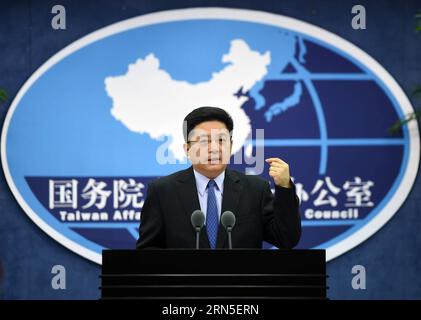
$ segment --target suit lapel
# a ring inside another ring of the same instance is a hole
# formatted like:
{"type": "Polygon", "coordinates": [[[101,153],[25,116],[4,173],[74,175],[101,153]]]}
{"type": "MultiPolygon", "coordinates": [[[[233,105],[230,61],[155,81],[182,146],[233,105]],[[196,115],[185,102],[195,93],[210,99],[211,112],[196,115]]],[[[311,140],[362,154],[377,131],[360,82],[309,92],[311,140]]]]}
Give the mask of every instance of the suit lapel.
{"type": "MultiPolygon", "coordinates": [[[[190,221],[193,211],[201,209],[198,197],[196,183],[192,166],[188,169],[184,170],[177,180],[178,184],[177,192],[183,206],[184,210],[184,219],[190,221]]],[[[210,248],[210,246],[205,227],[201,230],[199,242],[200,244],[200,248],[210,248]]],[[[194,235],[193,225],[190,230],[194,235]]]]}
{"type": "MultiPolygon", "coordinates": [[[[192,166],[188,169],[184,170],[177,179],[178,187],[177,192],[184,209],[184,219],[190,220],[192,212],[196,210],[200,210],[200,205],[198,197],[196,183],[192,166]]],[[[238,215],[236,211],[243,187],[237,174],[233,171],[226,169],[224,183],[224,188],[223,192],[221,214],[226,211],[231,211],[236,215],[238,215]]],[[[220,222],[218,229],[216,248],[224,248],[227,241],[227,233],[220,222]]],[[[209,242],[205,227],[201,231],[199,242],[200,240],[200,248],[210,248],[209,242]]],[[[194,232],[192,227],[192,233],[194,232]]]]}
{"type": "MultiPolygon", "coordinates": [[[[224,183],[221,214],[226,211],[232,211],[237,216],[236,210],[238,206],[238,202],[241,195],[242,189],[243,187],[239,178],[237,174],[233,171],[226,169],[224,183]]],[[[227,241],[227,234],[224,228],[220,222],[218,231],[216,248],[224,248],[227,241]]]]}

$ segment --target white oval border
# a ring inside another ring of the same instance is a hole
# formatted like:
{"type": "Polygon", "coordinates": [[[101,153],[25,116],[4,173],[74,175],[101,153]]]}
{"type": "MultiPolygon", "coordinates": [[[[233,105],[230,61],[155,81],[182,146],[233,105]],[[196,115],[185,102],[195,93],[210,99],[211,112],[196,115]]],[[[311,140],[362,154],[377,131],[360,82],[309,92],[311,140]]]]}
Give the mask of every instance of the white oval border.
{"type": "MultiPolygon", "coordinates": [[[[102,255],[84,247],[61,234],[47,224],[33,211],[20,194],[11,177],[7,161],[6,148],[6,139],[9,125],[15,109],[26,92],[39,77],[65,57],[82,48],[94,42],[112,35],[132,29],[165,22],[171,22],[192,19],[222,19],[260,23],[288,29],[299,33],[303,33],[320,40],[346,52],[351,56],[362,63],[380,78],[393,94],[405,114],[413,111],[413,107],[403,91],[390,74],[375,60],[356,46],[344,39],[324,29],[296,19],[272,13],[252,10],[223,8],[191,8],[163,11],[140,16],[121,21],[95,31],[75,41],[58,52],[37,69],[24,84],[15,97],[7,113],[2,130],[1,143],[1,157],[3,169],[7,182],[14,196],[27,215],[46,233],[65,247],[86,258],[98,264],[102,264],[102,255]]],[[[369,222],[350,236],[326,249],[326,260],[329,261],[350,250],[364,241],[376,232],[393,216],[403,203],[411,190],[417,174],[420,154],[419,131],[417,122],[412,121],[408,123],[409,142],[410,140],[408,163],[401,182],[397,190],[385,207],[369,222]]]]}

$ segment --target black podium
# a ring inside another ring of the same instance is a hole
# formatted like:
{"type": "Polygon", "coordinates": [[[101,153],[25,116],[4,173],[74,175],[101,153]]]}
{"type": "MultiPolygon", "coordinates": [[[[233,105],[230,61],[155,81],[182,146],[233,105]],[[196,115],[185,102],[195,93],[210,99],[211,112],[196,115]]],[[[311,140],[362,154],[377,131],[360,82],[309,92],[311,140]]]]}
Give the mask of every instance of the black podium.
{"type": "Polygon", "coordinates": [[[108,299],[239,299],[286,299],[290,298],[319,299],[327,299],[325,250],[245,250],[241,249],[227,250],[166,250],[103,250],[103,256],[101,282],[101,299],[108,299]]]}

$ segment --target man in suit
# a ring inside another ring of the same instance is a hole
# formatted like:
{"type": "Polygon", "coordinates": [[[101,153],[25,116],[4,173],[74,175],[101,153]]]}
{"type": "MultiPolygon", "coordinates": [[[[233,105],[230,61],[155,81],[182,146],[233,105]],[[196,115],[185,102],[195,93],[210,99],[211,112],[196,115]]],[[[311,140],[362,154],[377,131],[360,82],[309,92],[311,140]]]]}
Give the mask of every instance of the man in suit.
{"type": "Polygon", "coordinates": [[[271,192],[269,183],[257,176],[248,175],[226,168],[231,155],[233,123],[232,118],[223,109],[212,107],[202,107],[192,111],[184,118],[184,148],[192,167],[158,179],[149,184],[147,194],[142,210],[137,248],[194,248],[196,234],[191,222],[191,214],[196,210],[201,210],[205,215],[205,224],[200,235],[200,248],[228,248],[227,234],[220,222],[221,214],[228,210],[235,214],[236,222],[232,232],[232,248],[262,248],[262,242],[266,241],[279,248],[292,248],[298,243],[301,235],[301,221],[299,211],[299,202],[294,185],[290,178],[289,165],[278,158],[265,159],[269,166],[269,173],[275,183],[275,195],[271,192]]]}

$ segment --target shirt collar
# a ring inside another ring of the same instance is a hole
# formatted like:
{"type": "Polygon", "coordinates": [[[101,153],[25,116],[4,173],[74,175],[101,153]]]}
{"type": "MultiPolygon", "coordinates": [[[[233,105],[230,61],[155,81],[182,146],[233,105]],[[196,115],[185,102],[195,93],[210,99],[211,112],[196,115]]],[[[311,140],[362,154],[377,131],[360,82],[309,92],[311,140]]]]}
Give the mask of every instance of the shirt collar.
{"type": "MultiPolygon", "coordinates": [[[[210,179],[193,169],[195,177],[197,189],[201,197],[205,194],[208,183],[210,179]]],[[[223,192],[223,184],[225,176],[225,169],[221,174],[217,176],[214,180],[216,184],[218,189],[222,192],[223,192]]]]}

